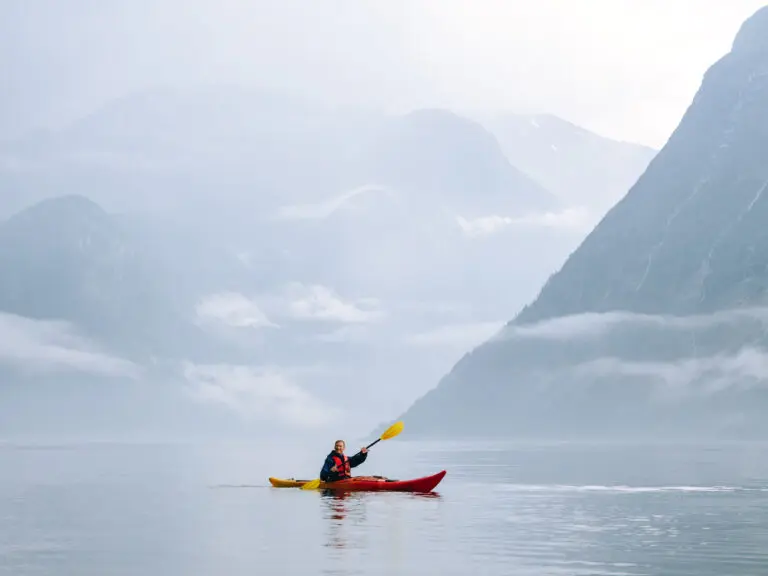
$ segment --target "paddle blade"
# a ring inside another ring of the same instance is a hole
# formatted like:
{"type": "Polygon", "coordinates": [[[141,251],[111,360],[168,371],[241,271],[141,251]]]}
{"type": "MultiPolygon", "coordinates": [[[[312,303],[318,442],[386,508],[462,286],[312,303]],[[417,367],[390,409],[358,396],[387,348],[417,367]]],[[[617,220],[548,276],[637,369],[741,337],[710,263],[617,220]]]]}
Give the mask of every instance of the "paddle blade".
{"type": "Polygon", "coordinates": [[[400,434],[404,428],[404,424],[401,420],[392,425],[381,435],[380,440],[387,440],[392,438],[400,434]]]}
{"type": "Polygon", "coordinates": [[[318,479],[314,479],[306,483],[301,486],[301,490],[314,490],[318,488],[322,480],[318,479]]]}

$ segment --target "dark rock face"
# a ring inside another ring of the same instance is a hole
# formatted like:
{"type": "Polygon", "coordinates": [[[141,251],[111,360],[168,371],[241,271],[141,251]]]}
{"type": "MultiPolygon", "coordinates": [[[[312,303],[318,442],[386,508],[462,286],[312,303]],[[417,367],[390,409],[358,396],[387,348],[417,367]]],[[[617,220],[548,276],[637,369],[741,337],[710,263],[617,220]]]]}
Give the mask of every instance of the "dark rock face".
{"type": "Polygon", "coordinates": [[[768,364],[762,352],[766,331],[761,310],[768,294],[768,11],[761,9],[742,26],[731,52],[709,69],[696,96],[672,136],[628,194],[614,206],[557,273],[552,275],[539,294],[497,337],[464,357],[438,387],[417,402],[406,415],[410,426],[424,433],[549,435],[553,434],[632,435],[768,434],[761,411],[768,407],[768,364]]]}

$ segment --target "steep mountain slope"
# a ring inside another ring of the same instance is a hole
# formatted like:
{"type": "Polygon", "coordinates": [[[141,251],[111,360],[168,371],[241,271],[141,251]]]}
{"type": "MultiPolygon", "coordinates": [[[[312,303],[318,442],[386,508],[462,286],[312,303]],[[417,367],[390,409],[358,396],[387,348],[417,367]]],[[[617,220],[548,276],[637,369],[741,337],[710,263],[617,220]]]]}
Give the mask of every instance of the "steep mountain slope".
{"type": "Polygon", "coordinates": [[[584,206],[599,218],[633,186],[658,151],[649,147],[637,144],[617,141],[598,135],[555,116],[544,114],[538,115],[505,114],[483,122],[485,126],[496,136],[510,162],[553,193],[566,204],[584,206]]]}
{"type": "Polygon", "coordinates": [[[708,70],[698,93],[671,138],[628,194],[613,208],[543,288],[537,299],[491,340],[465,356],[435,389],[415,403],[406,415],[410,429],[432,434],[609,435],[768,435],[764,412],[768,405],[765,305],[768,295],[768,139],[768,8],[763,8],[743,25],[730,52],[708,70]]]}

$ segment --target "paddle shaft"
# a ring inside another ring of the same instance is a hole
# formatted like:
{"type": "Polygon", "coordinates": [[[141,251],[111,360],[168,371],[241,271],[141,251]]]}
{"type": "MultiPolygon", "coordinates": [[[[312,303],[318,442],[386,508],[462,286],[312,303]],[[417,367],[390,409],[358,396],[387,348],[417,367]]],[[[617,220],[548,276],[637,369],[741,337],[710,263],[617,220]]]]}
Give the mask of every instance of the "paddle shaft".
{"type": "MultiPolygon", "coordinates": [[[[367,446],[366,445],[366,450],[370,449],[373,446],[382,440],[382,438],[379,438],[367,446]]],[[[359,455],[362,452],[358,452],[359,455]]]]}
{"type": "Polygon", "coordinates": [[[379,438],[367,446],[366,449],[369,449],[376,444],[381,441],[381,438],[379,438]]]}
{"type": "MultiPolygon", "coordinates": [[[[376,444],[381,441],[381,438],[378,439],[367,446],[366,445],[366,450],[370,449],[370,448],[376,444]]],[[[362,452],[358,452],[359,455],[362,452]]]]}
{"type": "MultiPolygon", "coordinates": [[[[370,449],[373,446],[382,440],[382,438],[379,438],[367,446],[366,445],[366,450],[370,449]]],[[[359,455],[362,452],[358,452],[359,455]]]]}

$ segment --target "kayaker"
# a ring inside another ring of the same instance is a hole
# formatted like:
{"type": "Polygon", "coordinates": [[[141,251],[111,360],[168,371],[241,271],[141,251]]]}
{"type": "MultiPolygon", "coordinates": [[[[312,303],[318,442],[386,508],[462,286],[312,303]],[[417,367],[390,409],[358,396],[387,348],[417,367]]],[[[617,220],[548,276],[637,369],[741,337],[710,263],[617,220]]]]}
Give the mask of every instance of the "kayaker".
{"type": "Polygon", "coordinates": [[[330,452],[325,461],[319,476],[323,482],[331,482],[351,477],[351,469],[365,462],[367,455],[367,448],[363,447],[360,452],[348,458],[344,453],[345,448],[345,444],[344,440],[336,440],[334,450],[330,452]]]}

